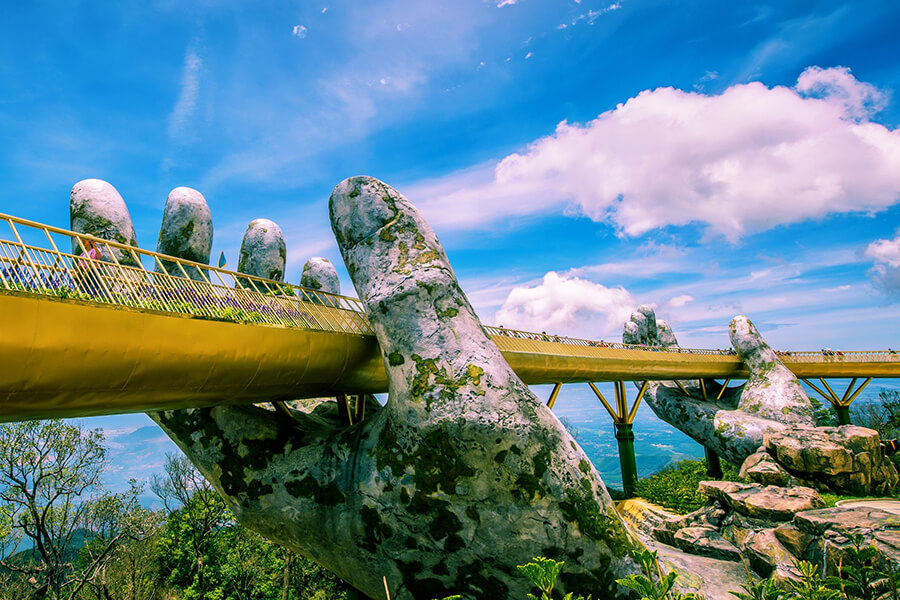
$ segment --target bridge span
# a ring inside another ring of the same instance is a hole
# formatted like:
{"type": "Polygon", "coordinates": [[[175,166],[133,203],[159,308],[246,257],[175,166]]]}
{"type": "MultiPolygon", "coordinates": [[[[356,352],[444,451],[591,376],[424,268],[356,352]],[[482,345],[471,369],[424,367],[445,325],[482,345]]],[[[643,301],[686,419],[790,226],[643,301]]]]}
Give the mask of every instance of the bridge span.
{"type": "MultiPolygon", "coordinates": [[[[316,396],[354,396],[388,391],[381,353],[360,301],[179,259],[1,214],[10,234],[0,238],[0,328],[0,421],[135,412],[155,409],[288,400],[316,396]],[[96,242],[102,250],[101,259],[89,259],[85,250],[88,239],[96,242]],[[71,245],[72,253],[59,249],[71,245]]],[[[491,327],[485,327],[513,369],[528,384],[555,384],[549,403],[552,408],[561,384],[608,381],[701,380],[722,391],[714,381],[747,378],[747,370],[736,355],[718,350],[636,346],[491,327]]],[[[851,352],[782,352],[783,362],[835,405],[848,406],[871,378],[900,377],[900,357],[889,351],[851,352]],[[854,378],[854,384],[841,396],[833,391],[827,378],[854,378]]],[[[616,409],[594,388],[615,421],[631,420],[638,404],[620,409],[624,399],[616,398],[616,409]]]]}
{"type": "MultiPolygon", "coordinates": [[[[227,404],[270,402],[289,417],[284,401],[308,397],[334,396],[342,425],[350,426],[364,417],[366,395],[387,391],[387,380],[380,349],[360,300],[238,273],[0,214],[10,232],[0,231],[0,413],[0,422],[44,418],[74,417],[227,404]],[[91,257],[87,250],[91,242],[99,246],[100,256],[91,257]]],[[[687,396],[689,386],[715,399],[721,398],[731,380],[749,376],[739,356],[722,350],[648,347],[489,327],[484,327],[513,369],[526,384],[554,384],[546,404],[552,409],[563,383],[588,383],[614,422],[625,494],[630,495],[637,480],[632,426],[649,380],[673,380],[687,396]],[[613,382],[615,398],[608,400],[594,383],[613,382]],[[643,382],[629,403],[626,381],[643,382]]],[[[849,406],[873,378],[900,378],[900,359],[894,351],[781,352],[783,363],[835,407],[840,423],[849,423],[849,406]],[[836,393],[828,379],[852,379],[843,393],[836,393]]],[[[716,455],[707,449],[707,463],[711,477],[721,473],[716,455]]]]}

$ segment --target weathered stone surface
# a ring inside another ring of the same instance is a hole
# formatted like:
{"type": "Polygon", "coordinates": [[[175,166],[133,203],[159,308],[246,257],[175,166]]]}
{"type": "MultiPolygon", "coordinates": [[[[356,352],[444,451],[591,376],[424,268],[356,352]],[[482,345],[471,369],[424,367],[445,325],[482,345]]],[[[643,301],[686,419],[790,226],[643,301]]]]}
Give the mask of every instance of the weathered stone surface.
{"type": "Polygon", "coordinates": [[[791,485],[791,475],[772,458],[768,453],[763,450],[762,452],[757,452],[748,457],[744,462],[740,470],[740,477],[746,481],[753,483],[758,483],[764,485],[773,485],[785,487],[791,485]]]}
{"type": "Polygon", "coordinates": [[[809,534],[801,531],[792,525],[783,525],[773,530],[774,535],[783,546],[786,549],[795,557],[802,558],[805,554],[807,549],[814,538],[809,534]]]}
{"type": "MultiPolygon", "coordinates": [[[[671,513],[664,508],[640,498],[635,497],[619,502],[616,508],[626,524],[636,531],[652,537],[657,530],[671,528],[673,524],[680,520],[682,516],[671,513]]],[[[674,530],[679,529],[675,526],[674,530]]]]}
{"type": "MultiPolygon", "coordinates": [[[[165,206],[156,251],[160,253],[186,259],[208,265],[213,239],[213,228],[210,210],[206,201],[202,194],[196,190],[186,187],[177,187],[169,193],[165,206]]],[[[177,263],[165,261],[164,268],[173,276],[184,277],[177,263]]],[[[204,281],[204,275],[197,269],[186,267],[187,274],[193,280],[204,281]]],[[[162,271],[157,263],[156,270],[162,271]]]]}
{"type": "Polygon", "coordinates": [[[701,481],[698,488],[700,492],[710,498],[724,503],[728,503],[728,495],[737,492],[749,489],[759,489],[759,485],[727,481],[709,480],[711,481],[701,481]]]}
{"type": "Polygon", "coordinates": [[[744,547],[749,560],[755,571],[764,575],[771,574],[778,566],[790,567],[794,561],[794,557],[781,543],[778,537],[772,529],[766,529],[755,534],[744,547]]]}
{"type": "Polygon", "coordinates": [[[728,561],[684,552],[669,545],[653,544],[652,548],[658,551],[660,563],[666,571],[674,569],[680,573],[674,586],[683,593],[694,592],[702,595],[709,600],[731,598],[730,591],[739,589],[746,580],[746,570],[740,562],[728,561]]]}
{"type": "Polygon", "coordinates": [[[270,220],[260,218],[252,221],[248,226],[243,238],[239,257],[238,268],[239,272],[277,281],[283,281],[286,258],[286,249],[283,232],[277,224],[270,220]]]}
{"type": "Polygon", "coordinates": [[[328,259],[320,257],[312,257],[305,263],[300,282],[300,286],[333,294],[341,294],[340,283],[336,269],[328,259]]]}
{"type": "MultiPolygon", "coordinates": [[[[75,184],[72,189],[70,199],[70,222],[72,231],[88,234],[104,239],[136,247],[137,243],[135,232],[126,204],[116,189],[106,181],[95,179],[86,179],[75,184]]],[[[130,254],[118,249],[113,249],[113,254],[119,263],[136,267],[136,262],[130,254]]],[[[71,252],[77,256],[82,255],[82,249],[74,238],[71,252]]],[[[103,247],[102,252],[104,260],[110,261],[109,252],[103,247]]]]}
{"type": "Polygon", "coordinates": [[[850,535],[867,531],[886,529],[900,529],[900,515],[887,511],[871,508],[861,507],[855,508],[831,507],[817,510],[807,511],[797,515],[794,520],[795,527],[802,532],[815,536],[822,536],[826,531],[831,530],[850,535]]]}
{"type": "Polygon", "coordinates": [[[862,495],[887,493],[897,484],[898,474],[892,462],[884,457],[880,448],[880,438],[874,430],[848,425],[837,427],[820,427],[816,428],[792,427],[783,431],[766,435],[763,441],[767,452],[771,455],[792,474],[804,479],[819,489],[862,495]]]}
{"type": "Polygon", "coordinates": [[[734,510],[750,517],[772,521],[790,521],[797,512],[810,510],[823,507],[825,503],[814,489],[802,487],[785,488],[776,486],[763,487],[757,484],[744,484],[742,488],[721,486],[717,487],[707,485],[720,482],[701,482],[701,490],[709,496],[715,497],[734,510]]]}
{"type": "Polygon", "coordinates": [[[687,527],[679,530],[674,534],[675,545],[682,550],[703,556],[736,561],[740,560],[740,551],[736,546],[722,537],[715,528],[708,527],[687,527]]]}
{"type": "Polygon", "coordinates": [[[614,580],[637,570],[628,552],[641,546],[616,512],[596,470],[556,417],[514,374],[488,337],[458,284],[443,249],[429,226],[403,196],[377,180],[357,176],[335,187],[330,204],[333,229],[352,280],[368,312],[384,356],[391,390],[387,405],[351,428],[322,427],[302,413],[295,421],[253,406],[171,411],[151,415],[217,488],[240,521],[271,539],[321,563],[371,597],[383,597],[382,575],[386,577],[393,599],[432,598],[457,593],[476,598],[522,598],[531,589],[515,569],[538,553],[566,562],[559,583],[562,590],[606,598],[628,597],[614,580]]]}
{"type": "MultiPolygon", "coordinates": [[[[704,393],[698,382],[684,382],[687,393],[673,382],[650,382],[643,398],[659,417],[734,464],[740,464],[761,445],[765,434],[779,431],[790,425],[815,425],[812,407],[795,376],[784,365],[746,316],[738,316],[731,321],[730,330],[732,345],[748,367],[750,374],[746,385],[724,391],[720,400],[716,400],[720,390],[714,382],[709,382],[704,393]]],[[[642,305],[632,315],[623,332],[624,343],[669,347],[677,345],[677,340],[669,325],[657,321],[652,308],[642,305]]]]}

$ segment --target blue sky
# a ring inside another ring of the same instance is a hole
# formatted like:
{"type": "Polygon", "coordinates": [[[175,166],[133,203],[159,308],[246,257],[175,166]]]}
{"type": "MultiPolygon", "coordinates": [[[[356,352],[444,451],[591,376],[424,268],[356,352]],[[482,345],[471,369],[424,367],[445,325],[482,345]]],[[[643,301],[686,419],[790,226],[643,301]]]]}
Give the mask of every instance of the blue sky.
{"type": "Polygon", "coordinates": [[[287,280],[297,282],[305,259],[320,254],[338,264],[345,292],[354,295],[327,222],[327,197],[344,177],[368,173],[391,184],[422,208],[442,240],[463,287],[486,323],[618,340],[624,318],[637,303],[653,303],[688,347],[726,347],[728,321],[734,314],[747,313],[775,346],[796,349],[897,347],[900,282],[900,39],[900,4],[888,1],[733,2],[624,0],[539,1],[201,2],[5,2],[0,28],[0,211],[67,228],[70,187],[91,176],[112,182],[128,203],[141,246],[154,249],[167,193],[181,184],[201,190],[212,208],[215,233],[213,256],[223,250],[234,267],[242,234],[250,220],[262,216],[280,223],[288,243],[287,280]]]}

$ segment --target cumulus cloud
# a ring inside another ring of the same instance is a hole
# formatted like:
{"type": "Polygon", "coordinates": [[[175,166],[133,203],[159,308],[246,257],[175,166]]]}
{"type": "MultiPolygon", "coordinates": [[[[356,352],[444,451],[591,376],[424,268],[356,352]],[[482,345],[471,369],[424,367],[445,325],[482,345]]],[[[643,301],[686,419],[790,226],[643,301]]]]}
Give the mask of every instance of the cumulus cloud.
{"type": "Polygon", "coordinates": [[[875,262],[871,272],[875,283],[891,295],[900,295],[900,230],[893,240],[880,239],[870,243],[864,253],[875,262]]]}
{"type": "Polygon", "coordinates": [[[168,128],[168,134],[171,139],[183,139],[188,133],[190,119],[195,111],[199,95],[199,75],[203,64],[202,60],[190,46],[186,51],[182,69],[182,74],[178,98],[169,117],[168,128]]]}
{"type": "Polygon", "coordinates": [[[302,39],[306,37],[308,30],[306,26],[297,24],[293,27],[292,31],[292,35],[302,39]]]}
{"type": "Polygon", "coordinates": [[[810,68],[802,73],[795,87],[768,87],[758,82],[735,85],[716,95],[665,88],[646,90],[584,125],[561,122],[554,133],[497,162],[423,185],[418,192],[430,217],[444,224],[470,227],[513,214],[561,210],[613,224],[622,236],[637,236],[657,228],[697,223],[731,240],[779,225],[820,218],[832,213],[857,211],[876,212],[900,200],[900,132],[869,120],[884,103],[884,96],[869,84],[857,81],[847,68],[810,68]]]}
{"type": "Polygon", "coordinates": [[[694,296],[684,294],[673,297],[666,304],[666,306],[671,307],[681,307],[686,305],[686,304],[695,300],[694,296]]]}
{"type": "Polygon", "coordinates": [[[538,332],[545,331],[587,338],[613,337],[621,334],[621,330],[637,303],[630,293],[623,287],[609,287],[578,277],[561,275],[552,271],[546,274],[538,285],[531,287],[516,287],[511,290],[502,306],[497,312],[493,321],[506,327],[538,332]]]}

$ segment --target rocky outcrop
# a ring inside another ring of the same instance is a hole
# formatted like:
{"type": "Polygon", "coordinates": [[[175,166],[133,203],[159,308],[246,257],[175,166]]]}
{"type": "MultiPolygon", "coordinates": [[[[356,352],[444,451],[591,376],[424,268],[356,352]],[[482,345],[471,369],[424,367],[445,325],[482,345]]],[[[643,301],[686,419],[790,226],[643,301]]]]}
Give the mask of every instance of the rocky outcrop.
{"type": "MultiPolygon", "coordinates": [[[[785,366],[746,316],[737,316],[730,323],[731,343],[750,371],[746,385],[725,390],[717,401],[721,387],[714,382],[707,382],[705,394],[698,381],[681,382],[684,389],[673,382],[649,382],[644,400],[659,417],[734,464],[741,464],[762,445],[764,436],[796,425],[815,426],[812,406],[795,377],[785,366]]],[[[624,343],[666,347],[677,346],[677,339],[668,324],[657,320],[652,307],[640,306],[624,326],[623,339],[624,343]]]]}
{"type": "MultiPolygon", "coordinates": [[[[208,265],[213,239],[213,228],[210,210],[203,195],[196,190],[186,187],[177,187],[169,193],[164,209],[163,216],[156,252],[181,258],[208,265]]],[[[169,274],[178,277],[185,277],[181,269],[175,262],[163,261],[163,265],[169,274]]],[[[190,278],[199,281],[205,281],[204,275],[197,269],[186,266],[185,270],[190,278]]],[[[155,270],[162,271],[158,263],[155,270]]]]}
{"type": "Polygon", "coordinates": [[[276,281],[283,281],[286,259],[286,247],[283,233],[280,227],[271,220],[260,218],[252,221],[248,226],[243,238],[239,256],[238,272],[276,281]]]}
{"type": "MultiPolygon", "coordinates": [[[[688,515],[678,516],[654,506],[645,524],[634,524],[658,541],[675,546],[690,554],[729,560],[744,559],[762,577],[775,576],[776,581],[800,577],[793,564],[799,559],[819,564],[826,562],[834,573],[848,550],[855,535],[861,535],[865,544],[873,544],[900,567],[900,500],[856,500],[843,506],[827,507],[818,493],[809,487],[785,487],[722,481],[701,482],[700,490],[711,500],[708,505],[688,515]]],[[[634,516],[646,511],[628,509],[634,516]]]]}
{"type": "MultiPolygon", "coordinates": [[[[129,212],[125,203],[118,191],[108,182],[97,179],[85,179],[75,184],[72,189],[70,199],[70,216],[71,230],[127,245],[137,247],[136,235],[129,212]]],[[[138,266],[131,254],[114,247],[111,253],[120,264],[131,266],[138,266]]],[[[72,253],[77,256],[83,253],[77,241],[73,238],[72,253]]],[[[108,250],[102,247],[103,260],[112,261],[108,250]]]]}
{"type": "Polygon", "coordinates": [[[780,432],[767,434],[764,438],[764,452],[790,475],[792,481],[815,487],[820,490],[853,495],[882,495],[890,493],[900,478],[894,464],[882,454],[880,437],[876,431],[866,428],[846,425],[838,427],[821,427],[815,428],[793,427],[780,432]]]}
{"type": "Polygon", "coordinates": [[[393,599],[434,598],[456,593],[475,598],[523,598],[531,589],[515,569],[538,554],[566,562],[558,586],[563,590],[610,599],[629,596],[614,580],[637,570],[629,552],[641,546],[617,514],[596,470],[578,445],[545,405],[516,377],[488,336],[460,288],[436,235],[414,207],[392,188],[372,178],[356,177],[337,185],[330,200],[331,223],[349,273],[368,313],[384,356],[390,387],[388,404],[353,427],[342,428],[316,421],[311,414],[295,413],[295,419],[253,406],[170,411],[151,415],[210,480],[243,524],[323,565],[371,597],[382,597],[385,576],[393,599]]]}

